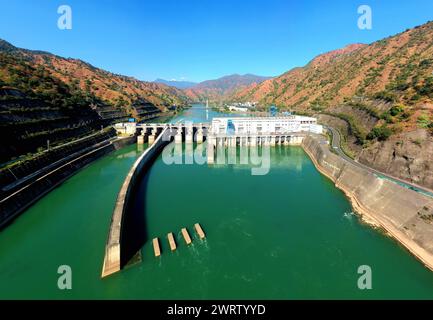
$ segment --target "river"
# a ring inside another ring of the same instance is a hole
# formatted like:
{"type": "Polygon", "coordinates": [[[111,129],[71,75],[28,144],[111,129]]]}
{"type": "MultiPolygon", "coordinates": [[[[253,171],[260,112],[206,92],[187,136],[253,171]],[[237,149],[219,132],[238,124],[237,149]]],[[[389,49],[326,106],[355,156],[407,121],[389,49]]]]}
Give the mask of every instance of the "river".
{"type": "MultiPolygon", "coordinates": [[[[105,279],[100,278],[105,245],[114,203],[121,184],[130,167],[142,151],[135,144],[112,153],[96,161],[79,172],[27,210],[7,228],[0,232],[0,299],[185,299],[300,299],[304,298],[325,299],[433,298],[433,274],[396,242],[382,232],[362,223],[354,213],[343,193],[318,172],[302,148],[278,146],[271,149],[271,165],[268,175],[253,176],[248,165],[220,165],[210,166],[197,164],[167,165],[160,155],[143,179],[136,198],[141,202],[145,224],[143,228],[148,238],[159,237],[162,248],[162,256],[155,259],[150,241],[141,248],[142,262],[129,266],[120,272],[105,279]],[[57,270],[60,265],[69,265],[72,270],[72,290],[60,290],[57,286],[58,275],[57,270]],[[357,288],[358,268],[362,265],[369,265],[372,271],[372,290],[361,290],[357,288]],[[187,247],[180,234],[181,227],[187,227],[193,237],[193,244],[187,247]],[[167,232],[175,233],[178,249],[171,253],[166,239],[167,232]],[[201,224],[207,236],[205,241],[198,240],[192,225],[197,222],[201,224]]],[[[219,114],[216,110],[207,112],[202,106],[196,105],[176,117],[171,121],[186,120],[204,122],[219,114]]]]}

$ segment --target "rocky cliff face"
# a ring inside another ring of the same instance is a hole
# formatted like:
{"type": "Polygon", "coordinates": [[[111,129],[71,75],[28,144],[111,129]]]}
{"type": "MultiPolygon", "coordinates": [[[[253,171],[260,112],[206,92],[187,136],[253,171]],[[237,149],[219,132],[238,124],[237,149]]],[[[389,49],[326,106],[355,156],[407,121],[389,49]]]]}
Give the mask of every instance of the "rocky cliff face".
{"type": "Polygon", "coordinates": [[[379,170],[429,188],[433,190],[433,140],[426,130],[419,129],[414,131],[394,135],[385,141],[377,141],[367,148],[362,149],[359,153],[358,157],[360,162],[366,163],[379,170]]]}

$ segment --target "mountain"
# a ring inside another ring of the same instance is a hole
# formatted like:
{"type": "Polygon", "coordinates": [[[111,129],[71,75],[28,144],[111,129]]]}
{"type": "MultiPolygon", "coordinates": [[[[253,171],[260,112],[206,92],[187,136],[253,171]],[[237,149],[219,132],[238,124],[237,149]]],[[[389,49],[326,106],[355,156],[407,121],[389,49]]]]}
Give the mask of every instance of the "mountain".
{"type": "Polygon", "coordinates": [[[161,79],[157,79],[153,82],[163,84],[174,87],[180,89],[186,89],[194,86],[198,83],[186,81],[168,80],[161,79]]]}
{"type": "Polygon", "coordinates": [[[186,95],[193,101],[203,101],[207,99],[214,101],[220,101],[225,100],[226,97],[234,94],[238,91],[248,87],[248,86],[253,85],[259,84],[271,77],[260,76],[249,74],[242,75],[236,74],[226,76],[213,80],[208,80],[200,83],[186,90],[185,91],[186,95]]]}
{"type": "Polygon", "coordinates": [[[433,189],[433,109],[433,21],[368,45],[356,44],[334,51],[320,55],[303,67],[295,68],[275,78],[248,87],[233,94],[230,99],[234,101],[258,101],[262,108],[274,103],[282,109],[289,109],[299,113],[316,114],[322,122],[330,124],[338,128],[346,137],[345,150],[355,158],[378,169],[433,189]]]}
{"type": "Polygon", "coordinates": [[[155,105],[162,110],[174,104],[181,105],[185,103],[187,98],[181,90],[163,84],[140,81],[132,77],[119,75],[97,68],[86,62],[76,59],[60,57],[46,52],[23,49],[18,48],[5,41],[0,39],[0,53],[11,55],[15,58],[26,63],[31,67],[44,69],[49,75],[64,83],[65,85],[72,86],[85,93],[96,97],[108,104],[121,108],[125,108],[139,98],[144,98],[155,105]]]}
{"type": "Polygon", "coordinates": [[[132,116],[140,120],[152,118],[172,108],[174,104],[180,107],[186,104],[187,98],[181,90],[161,84],[143,82],[133,78],[114,74],[95,67],[81,60],[60,57],[46,52],[20,49],[3,40],[0,40],[0,137],[0,163],[47,149],[48,140],[51,147],[100,131],[102,127],[116,122],[125,121],[132,116]]]}
{"type": "Polygon", "coordinates": [[[258,100],[263,106],[273,103],[284,108],[300,109],[307,109],[316,106],[327,108],[343,103],[346,99],[356,96],[360,96],[380,99],[391,102],[400,102],[408,104],[416,104],[426,99],[430,101],[429,90],[431,72],[433,68],[432,47],[433,21],[392,37],[375,42],[369,45],[359,44],[350,45],[344,48],[319,55],[304,67],[295,68],[277,77],[258,84],[254,84],[234,94],[233,98],[240,100],[258,100]]]}

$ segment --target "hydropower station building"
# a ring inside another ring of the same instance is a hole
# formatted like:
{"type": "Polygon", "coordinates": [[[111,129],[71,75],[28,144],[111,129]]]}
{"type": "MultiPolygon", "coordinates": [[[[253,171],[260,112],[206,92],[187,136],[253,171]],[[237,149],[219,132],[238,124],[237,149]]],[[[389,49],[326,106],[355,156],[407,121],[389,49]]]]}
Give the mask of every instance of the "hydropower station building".
{"type": "Polygon", "coordinates": [[[311,117],[292,115],[288,116],[280,117],[255,117],[213,118],[211,126],[211,134],[216,135],[248,135],[252,134],[256,135],[276,135],[288,133],[294,133],[309,132],[321,134],[323,130],[322,126],[317,124],[317,119],[311,117]]]}

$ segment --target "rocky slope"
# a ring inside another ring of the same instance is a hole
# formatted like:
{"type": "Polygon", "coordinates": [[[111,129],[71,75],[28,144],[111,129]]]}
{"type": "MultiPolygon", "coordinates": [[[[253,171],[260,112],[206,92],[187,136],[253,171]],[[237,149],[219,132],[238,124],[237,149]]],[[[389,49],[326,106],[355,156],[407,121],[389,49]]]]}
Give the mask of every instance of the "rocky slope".
{"type": "Polygon", "coordinates": [[[433,131],[433,21],[368,45],[356,44],[318,56],[305,66],[293,69],[278,77],[251,86],[233,94],[231,99],[235,101],[259,101],[263,108],[275,103],[280,109],[288,109],[301,113],[316,114],[324,122],[338,127],[346,136],[346,151],[361,161],[386,172],[433,189],[432,135],[433,131]]]}

